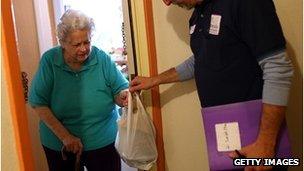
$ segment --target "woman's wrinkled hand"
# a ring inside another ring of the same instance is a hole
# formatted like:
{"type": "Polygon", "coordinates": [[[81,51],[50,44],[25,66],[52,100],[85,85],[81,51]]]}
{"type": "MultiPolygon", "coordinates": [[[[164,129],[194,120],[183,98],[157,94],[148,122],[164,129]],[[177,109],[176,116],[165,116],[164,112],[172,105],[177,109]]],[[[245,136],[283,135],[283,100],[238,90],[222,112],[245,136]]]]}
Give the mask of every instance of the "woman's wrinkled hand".
{"type": "Polygon", "coordinates": [[[62,142],[64,146],[65,151],[75,153],[73,154],[81,155],[81,154],[83,150],[83,145],[80,139],[80,138],[74,136],[70,134],[66,136],[62,141],[62,142]]]}
{"type": "Polygon", "coordinates": [[[122,90],[115,98],[115,100],[116,104],[120,106],[121,107],[127,106],[128,104],[128,90],[122,90]]]}

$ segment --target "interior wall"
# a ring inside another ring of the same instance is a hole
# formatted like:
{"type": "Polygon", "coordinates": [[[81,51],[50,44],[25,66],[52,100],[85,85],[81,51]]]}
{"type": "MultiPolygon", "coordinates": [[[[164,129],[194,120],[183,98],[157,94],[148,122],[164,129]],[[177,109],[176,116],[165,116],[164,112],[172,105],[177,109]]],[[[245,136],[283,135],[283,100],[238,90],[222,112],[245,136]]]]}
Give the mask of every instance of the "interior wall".
{"type": "MultiPolygon", "coordinates": [[[[37,69],[40,58],[38,40],[36,27],[35,20],[35,16],[33,0],[12,0],[13,4],[15,19],[17,38],[17,45],[19,56],[21,71],[27,73],[28,87],[29,87],[32,80],[33,76],[37,69]]],[[[28,103],[26,104],[28,117],[31,140],[35,164],[35,169],[38,171],[44,171],[48,170],[46,160],[41,144],[40,145],[38,126],[39,120],[38,116],[34,114],[28,103]]]]}
{"type": "Polygon", "coordinates": [[[15,138],[11,112],[9,104],[8,94],[7,83],[5,77],[4,71],[4,67],[1,66],[1,107],[1,138],[1,168],[0,170],[20,170],[20,168],[18,156],[16,148],[16,140],[15,138]]]}
{"type": "MultiPolygon", "coordinates": [[[[163,131],[166,165],[166,171],[209,170],[208,166],[207,151],[203,131],[202,120],[200,112],[200,105],[196,90],[195,81],[186,81],[188,82],[165,85],[160,86],[162,120],[163,124],[163,131]]],[[[166,7],[162,1],[158,0],[153,2],[153,8],[155,31],[155,35],[158,71],[159,73],[177,65],[185,60],[189,56],[192,54],[189,44],[188,18],[190,17],[191,11],[187,11],[175,6],[166,7]]]]}
{"type": "MultiPolygon", "coordinates": [[[[199,101],[196,92],[195,81],[189,81],[187,82],[160,86],[164,138],[166,165],[168,171],[201,170],[209,170],[208,161],[204,133],[200,111],[199,101]]],[[[302,128],[303,123],[302,96],[302,81],[303,72],[302,63],[303,59],[302,24],[302,0],[295,0],[291,3],[283,0],[276,0],[275,3],[277,8],[277,12],[281,22],[287,42],[287,51],[295,67],[295,74],[291,91],[290,101],[287,113],[287,119],[294,155],[302,158],[303,144],[302,138],[303,133],[302,128]]],[[[174,6],[166,7],[161,0],[153,1],[153,7],[155,30],[158,67],[159,73],[179,64],[192,54],[189,45],[189,37],[188,22],[191,12],[174,6]]],[[[293,168],[290,170],[299,170],[299,168],[293,168]]]]}
{"type": "MultiPolygon", "coordinates": [[[[293,0],[292,3],[284,0],[276,0],[275,3],[277,11],[280,21],[282,25],[287,44],[287,52],[289,56],[293,63],[294,69],[295,70],[294,75],[293,81],[290,93],[290,98],[286,115],[287,122],[289,130],[289,135],[292,145],[292,150],[295,157],[301,158],[301,161],[303,161],[303,0],[293,0]]],[[[301,170],[303,169],[297,168],[292,168],[289,170],[301,170]]]]}

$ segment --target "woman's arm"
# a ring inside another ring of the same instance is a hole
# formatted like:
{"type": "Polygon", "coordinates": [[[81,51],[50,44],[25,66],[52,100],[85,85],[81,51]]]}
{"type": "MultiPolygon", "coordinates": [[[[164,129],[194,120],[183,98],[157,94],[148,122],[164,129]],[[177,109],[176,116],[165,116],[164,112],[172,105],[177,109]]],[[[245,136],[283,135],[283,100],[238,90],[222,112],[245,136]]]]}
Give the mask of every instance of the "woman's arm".
{"type": "Polygon", "coordinates": [[[119,94],[115,96],[115,102],[117,105],[121,107],[129,105],[128,104],[128,91],[130,90],[126,89],[124,90],[122,90],[119,94]]]}
{"type": "Polygon", "coordinates": [[[68,131],[54,115],[48,106],[41,106],[39,107],[34,107],[35,114],[36,113],[37,113],[39,117],[53,132],[62,142],[64,145],[67,151],[79,154],[81,154],[83,147],[83,146],[80,139],[74,136],[68,132],[68,131]]]}

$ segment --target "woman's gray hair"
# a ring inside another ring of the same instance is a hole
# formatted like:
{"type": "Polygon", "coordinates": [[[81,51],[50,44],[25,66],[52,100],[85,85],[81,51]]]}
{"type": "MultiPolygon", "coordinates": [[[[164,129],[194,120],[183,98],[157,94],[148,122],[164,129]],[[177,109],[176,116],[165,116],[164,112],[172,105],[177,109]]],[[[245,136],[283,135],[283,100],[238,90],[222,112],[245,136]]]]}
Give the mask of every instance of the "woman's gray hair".
{"type": "Polygon", "coordinates": [[[93,19],[89,17],[82,12],[77,10],[70,9],[66,11],[60,19],[60,21],[58,25],[57,26],[57,37],[61,45],[64,42],[68,34],[74,31],[79,30],[88,30],[91,35],[93,30],[94,30],[95,26],[93,19]]]}

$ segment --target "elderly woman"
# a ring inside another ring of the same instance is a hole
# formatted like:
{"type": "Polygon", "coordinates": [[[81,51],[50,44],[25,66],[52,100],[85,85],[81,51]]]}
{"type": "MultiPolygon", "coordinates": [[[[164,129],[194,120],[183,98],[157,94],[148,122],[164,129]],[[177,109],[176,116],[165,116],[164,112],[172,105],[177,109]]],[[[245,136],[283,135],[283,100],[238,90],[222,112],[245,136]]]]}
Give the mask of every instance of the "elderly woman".
{"type": "Polygon", "coordinates": [[[40,63],[39,68],[33,80],[31,88],[29,102],[41,119],[40,124],[40,138],[45,152],[50,171],[62,171],[75,170],[75,159],[80,159],[81,169],[85,165],[89,171],[99,170],[108,171],[116,171],[120,170],[120,158],[114,146],[115,139],[117,130],[116,121],[118,115],[116,105],[123,106],[127,104],[127,94],[125,90],[128,88],[128,83],[106,53],[91,45],[91,37],[94,26],[93,20],[79,11],[72,10],[68,10],[62,17],[57,27],[57,34],[60,45],[49,50],[43,54],[40,63]],[[68,153],[61,153],[65,151],[68,153]]]}

